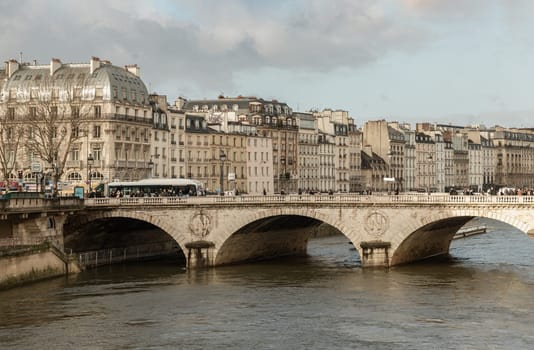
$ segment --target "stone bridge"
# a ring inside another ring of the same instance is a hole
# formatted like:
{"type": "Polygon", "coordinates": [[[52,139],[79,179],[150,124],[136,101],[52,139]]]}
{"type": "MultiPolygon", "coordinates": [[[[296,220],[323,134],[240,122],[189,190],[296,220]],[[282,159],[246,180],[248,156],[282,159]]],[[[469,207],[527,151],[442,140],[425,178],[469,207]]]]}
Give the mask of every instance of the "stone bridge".
{"type": "Polygon", "coordinates": [[[474,217],[485,217],[507,223],[534,237],[534,196],[460,196],[438,195],[344,195],[237,196],[213,197],[193,197],[97,198],[85,200],[85,210],[71,215],[64,229],[65,239],[90,223],[121,219],[121,222],[148,223],[163,231],[174,240],[184,253],[188,267],[215,266],[250,260],[270,258],[279,256],[305,254],[308,240],[318,225],[325,223],[337,229],[351,241],[358,252],[364,266],[391,266],[408,263],[448,253],[451,240],[458,229],[474,217]]]}

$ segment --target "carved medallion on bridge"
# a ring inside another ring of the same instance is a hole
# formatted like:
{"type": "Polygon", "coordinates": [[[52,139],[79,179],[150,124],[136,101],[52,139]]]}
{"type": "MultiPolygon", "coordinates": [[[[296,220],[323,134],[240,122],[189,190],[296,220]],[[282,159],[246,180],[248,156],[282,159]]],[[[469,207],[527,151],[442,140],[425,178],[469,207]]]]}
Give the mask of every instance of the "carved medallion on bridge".
{"type": "Polygon", "coordinates": [[[191,234],[195,239],[201,239],[206,237],[210,232],[212,227],[211,223],[211,219],[208,215],[204,214],[202,210],[192,216],[188,227],[191,234]]]}
{"type": "Polygon", "coordinates": [[[364,228],[370,235],[375,236],[380,236],[384,234],[389,226],[389,218],[382,213],[378,211],[371,211],[366,217],[364,221],[364,228]]]}

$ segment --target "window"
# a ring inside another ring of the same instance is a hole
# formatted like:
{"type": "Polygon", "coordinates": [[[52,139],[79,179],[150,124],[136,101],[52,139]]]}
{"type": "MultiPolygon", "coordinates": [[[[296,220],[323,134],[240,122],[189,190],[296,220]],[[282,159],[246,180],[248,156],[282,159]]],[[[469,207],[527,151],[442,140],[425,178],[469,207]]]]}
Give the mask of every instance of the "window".
{"type": "Polygon", "coordinates": [[[94,125],[93,130],[93,138],[100,138],[101,136],[101,129],[100,125],[94,125]]]}
{"type": "Polygon", "coordinates": [[[74,172],[72,173],[71,173],[67,176],[67,180],[72,181],[78,181],[82,180],[81,174],[74,172]]]}
{"type": "Polygon", "coordinates": [[[101,159],[101,149],[97,148],[96,148],[92,150],[93,159],[96,161],[102,160],[101,159]]]}
{"type": "Polygon", "coordinates": [[[71,152],[71,160],[76,161],[80,160],[79,159],[79,150],[77,149],[73,149],[71,152]]]}
{"type": "Polygon", "coordinates": [[[80,110],[78,106],[71,106],[71,113],[73,118],[78,118],[80,114],[80,110]]]}
{"type": "Polygon", "coordinates": [[[15,109],[13,107],[9,107],[11,108],[8,108],[8,111],[7,116],[9,120],[14,120],[15,116],[15,109]]]}
{"type": "Polygon", "coordinates": [[[97,118],[101,117],[101,106],[94,106],[94,113],[95,117],[99,117],[97,118]]]}
{"type": "Polygon", "coordinates": [[[79,136],[79,128],[77,127],[73,127],[72,130],[72,134],[73,138],[78,138],[79,136]]]}

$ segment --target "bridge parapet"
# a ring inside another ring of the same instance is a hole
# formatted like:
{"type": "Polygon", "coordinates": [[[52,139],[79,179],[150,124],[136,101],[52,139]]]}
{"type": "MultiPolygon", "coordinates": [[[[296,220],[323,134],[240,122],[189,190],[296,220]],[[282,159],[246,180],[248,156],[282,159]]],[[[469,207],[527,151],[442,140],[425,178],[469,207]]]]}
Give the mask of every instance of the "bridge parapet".
{"type": "Polygon", "coordinates": [[[0,211],[5,212],[21,212],[46,211],[53,210],[76,209],[80,209],[84,206],[83,200],[76,197],[60,197],[56,198],[22,198],[0,199],[0,211]]]}
{"type": "Polygon", "coordinates": [[[340,195],[285,195],[263,196],[250,196],[246,195],[236,196],[179,197],[143,197],[121,198],[93,198],[85,199],[84,205],[88,207],[168,206],[177,205],[219,204],[246,203],[255,204],[278,203],[284,204],[291,203],[356,203],[379,204],[452,204],[493,204],[497,205],[516,204],[526,204],[530,205],[534,204],[534,196],[461,196],[439,195],[351,195],[344,194],[340,195]]]}

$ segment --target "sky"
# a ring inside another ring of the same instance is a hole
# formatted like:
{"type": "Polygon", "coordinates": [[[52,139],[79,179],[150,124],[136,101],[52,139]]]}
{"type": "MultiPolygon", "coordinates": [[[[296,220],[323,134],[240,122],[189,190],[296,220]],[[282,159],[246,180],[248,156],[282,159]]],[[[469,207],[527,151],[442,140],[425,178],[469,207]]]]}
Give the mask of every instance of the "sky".
{"type": "Polygon", "coordinates": [[[59,58],[63,63],[88,62],[91,56],[109,60],[116,65],[139,64],[141,76],[150,92],[166,95],[170,103],[180,96],[190,99],[216,98],[220,94],[227,96],[253,96],[286,102],[296,111],[322,110],[326,108],[347,110],[358,126],[377,119],[414,123],[426,121],[459,125],[483,124],[487,126],[534,127],[534,22],[530,18],[534,10],[534,0],[251,0],[96,0],[88,1],[66,0],[1,0],[0,5],[0,55],[3,61],[23,57],[23,61],[48,64],[51,58],[59,58]]]}

